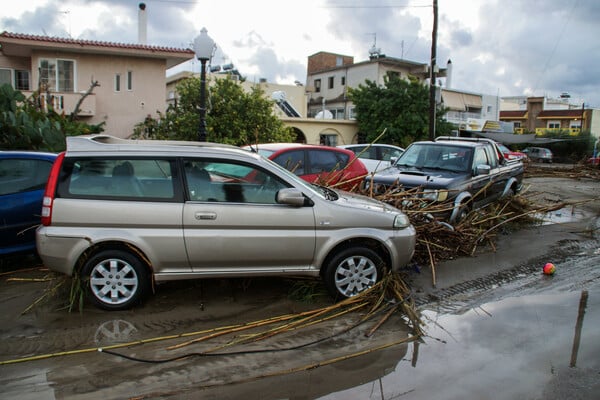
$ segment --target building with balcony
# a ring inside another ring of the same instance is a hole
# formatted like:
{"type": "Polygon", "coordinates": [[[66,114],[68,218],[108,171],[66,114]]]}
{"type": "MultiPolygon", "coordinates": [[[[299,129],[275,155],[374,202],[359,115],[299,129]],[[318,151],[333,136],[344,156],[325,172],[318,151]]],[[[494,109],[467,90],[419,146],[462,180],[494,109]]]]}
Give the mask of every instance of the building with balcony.
{"type": "Polygon", "coordinates": [[[138,44],[126,44],[3,32],[0,36],[0,84],[9,84],[27,96],[40,89],[43,105],[49,100],[56,112],[71,114],[84,93],[91,89],[81,105],[77,118],[89,124],[105,123],[105,132],[120,137],[127,137],[132,134],[134,126],[158,110],[164,111],[166,107],[164,99],[167,69],[193,58],[195,53],[189,49],[180,49],[138,44]]]}
{"type": "MultiPolygon", "coordinates": [[[[308,94],[308,117],[329,119],[350,120],[354,119],[354,106],[348,98],[348,88],[355,88],[369,80],[379,85],[383,85],[386,76],[393,74],[401,78],[412,76],[417,78],[424,83],[430,76],[430,65],[386,56],[382,54],[376,49],[371,49],[369,60],[355,63],[353,57],[327,52],[319,52],[308,57],[306,89],[308,94]]],[[[442,69],[436,72],[436,77],[446,77],[446,69],[442,69]]]]}
{"type": "Polygon", "coordinates": [[[515,133],[520,134],[534,133],[538,136],[577,136],[582,132],[589,132],[597,138],[600,134],[600,110],[586,108],[584,104],[576,105],[570,104],[569,98],[554,99],[543,97],[530,97],[518,96],[502,98],[502,104],[500,114],[500,121],[513,123],[515,133]]]}

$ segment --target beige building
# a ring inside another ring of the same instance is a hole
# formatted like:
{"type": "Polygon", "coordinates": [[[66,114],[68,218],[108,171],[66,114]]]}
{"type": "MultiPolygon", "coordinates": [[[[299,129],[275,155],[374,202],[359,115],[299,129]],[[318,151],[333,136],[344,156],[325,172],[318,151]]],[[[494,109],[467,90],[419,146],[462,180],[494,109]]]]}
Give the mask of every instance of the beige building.
{"type": "Polygon", "coordinates": [[[192,50],[134,44],[126,44],[19,34],[4,32],[0,34],[0,84],[8,83],[28,96],[38,90],[41,84],[47,84],[55,111],[70,114],[84,93],[91,88],[93,81],[97,84],[90,95],[85,98],[77,117],[90,125],[105,122],[105,132],[120,137],[130,137],[136,124],[143,121],[148,114],[154,115],[157,110],[165,111],[166,106],[164,96],[167,69],[195,57],[192,50]]]}
{"type": "MultiPolygon", "coordinates": [[[[263,80],[258,82],[244,81],[239,80],[240,83],[245,90],[250,91],[253,86],[258,85],[264,92],[266,97],[274,101],[273,109],[275,114],[288,126],[294,130],[297,142],[312,144],[346,144],[356,142],[357,126],[356,121],[351,120],[318,119],[306,117],[309,94],[304,86],[300,84],[292,85],[284,85],[267,82],[263,80]]],[[[167,77],[166,94],[166,102],[173,105],[178,98],[177,85],[182,80],[191,77],[199,77],[198,73],[183,71],[167,77]]],[[[207,74],[207,84],[216,79],[230,78],[239,79],[234,75],[221,72],[207,74]]]]}
{"type": "MultiPolygon", "coordinates": [[[[401,78],[415,77],[424,83],[430,76],[430,65],[381,55],[377,49],[371,49],[369,60],[355,63],[353,57],[325,52],[319,52],[308,57],[307,79],[308,105],[308,117],[315,117],[323,116],[334,119],[354,119],[354,107],[347,97],[348,88],[355,88],[369,80],[383,86],[386,76],[395,75],[401,78]]],[[[437,77],[446,77],[446,69],[441,69],[435,73],[437,77]]]]}

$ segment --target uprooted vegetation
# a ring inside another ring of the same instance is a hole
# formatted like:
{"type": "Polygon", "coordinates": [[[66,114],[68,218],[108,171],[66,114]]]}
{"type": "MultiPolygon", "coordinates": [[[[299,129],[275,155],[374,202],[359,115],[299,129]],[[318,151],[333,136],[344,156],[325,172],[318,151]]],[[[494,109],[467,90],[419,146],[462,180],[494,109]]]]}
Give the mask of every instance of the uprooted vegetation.
{"type": "MultiPolygon", "coordinates": [[[[418,189],[404,190],[390,190],[382,194],[373,194],[372,192],[356,190],[358,192],[395,206],[407,214],[417,231],[417,242],[413,262],[419,265],[434,268],[437,263],[463,256],[471,256],[480,248],[487,247],[494,250],[497,236],[523,227],[542,223],[541,217],[548,213],[568,207],[577,207],[581,202],[555,200],[549,201],[538,193],[532,193],[526,183],[519,194],[502,199],[484,208],[472,210],[466,217],[456,224],[452,225],[435,216],[449,210],[449,204],[433,204],[422,201],[421,193],[418,189]]],[[[573,179],[600,179],[600,169],[596,167],[577,165],[566,168],[546,168],[530,164],[525,169],[525,177],[559,177],[573,179]]],[[[599,196],[584,202],[600,200],[599,196]]]]}

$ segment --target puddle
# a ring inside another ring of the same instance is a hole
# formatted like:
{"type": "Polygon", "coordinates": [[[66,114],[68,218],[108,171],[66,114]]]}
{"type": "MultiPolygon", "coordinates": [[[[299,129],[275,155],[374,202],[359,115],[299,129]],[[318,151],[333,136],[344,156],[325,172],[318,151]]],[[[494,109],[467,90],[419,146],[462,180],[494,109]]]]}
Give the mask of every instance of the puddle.
{"type": "Polygon", "coordinates": [[[354,398],[387,399],[493,399],[497,400],[534,399],[554,400],[569,398],[596,399],[600,385],[598,378],[600,370],[600,333],[597,328],[600,323],[600,287],[597,283],[593,288],[583,291],[563,292],[554,288],[542,294],[507,298],[499,301],[483,304],[459,315],[443,314],[432,311],[425,311],[427,337],[422,342],[410,345],[407,358],[411,358],[411,363],[399,363],[394,371],[374,382],[349,390],[320,397],[328,400],[354,398]],[[584,291],[586,295],[585,307],[581,306],[584,291]],[[355,397],[366,393],[371,393],[366,397],[355,397]]]}
{"type": "Polygon", "coordinates": [[[584,210],[573,207],[566,207],[558,210],[545,213],[537,213],[533,214],[534,218],[539,221],[540,221],[542,225],[558,224],[563,223],[576,222],[584,220],[590,217],[589,213],[586,213],[584,210]]]}

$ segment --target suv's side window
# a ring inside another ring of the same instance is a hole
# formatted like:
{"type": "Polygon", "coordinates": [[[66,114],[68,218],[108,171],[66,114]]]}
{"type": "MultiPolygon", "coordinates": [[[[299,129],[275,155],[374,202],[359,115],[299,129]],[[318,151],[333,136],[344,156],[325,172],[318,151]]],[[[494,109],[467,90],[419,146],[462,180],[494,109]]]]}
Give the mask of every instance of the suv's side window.
{"type": "Polygon", "coordinates": [[[488,160],[488,164],[491,168],[495,168],[498,166],[496,153],[494,149],[490,146],[486,145],[485,148],[486,153],[488,160]]]}
{"type": "Polygon", "coordinates": [[[483,147],[477,147],[475,151],[474,161],[473,165],[474,169],[474,173],[477,169],[477,166],[482,165],[490,165],[488,159],[487,155],[483,147]]]}
{"type": "Polygon", "coordinates": [[[279,190],[288,186],[277,177],[266,171],[257,168],[252,165],[218,160],[207,160],[189,159],[184,162],[186,179],[188,190],[188,198],[193,201],[201,201],[235,203],[276,204],[276,195],[279,190]]]}
{"type": "Polygon", "coordinates": [[[65,182],[66,186],[65,191],[59,190],[60,196],[71,197],[106,197],[150,199],[173,199],[175,195],[173,174],[174,166],[174,161],[155,159],[138,159],[116,158],[103,159],[93,158],[66,160],[64,170],[67,175],[65,182]]]}

